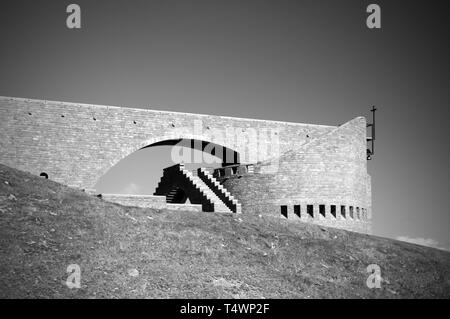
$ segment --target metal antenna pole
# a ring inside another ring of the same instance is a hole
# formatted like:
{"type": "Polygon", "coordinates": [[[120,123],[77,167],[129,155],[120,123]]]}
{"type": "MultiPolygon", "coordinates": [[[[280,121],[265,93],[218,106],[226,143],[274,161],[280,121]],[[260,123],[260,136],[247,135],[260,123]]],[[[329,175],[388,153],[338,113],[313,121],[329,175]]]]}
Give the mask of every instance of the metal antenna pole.
{"type": "Polygon", "coordinates": [[[367,127],[371,127],[371,137],[367,140],[371,142],[371,149],[368,149],[367,152],[367,160],[371,160],[373,155],[374,155],[374,150],[375,132],[375,113],[377,109],[374,105],[370,111],[372,112],[372,123],[367,125],[367,127]]]}
{"type": "Polygon", "coordinates": [[[374,149],[375,133],[375,115],[377,108],[374,107],[376,106],[373,106],[371,111],[372,113],[372,156],[374,153],[374,149]]]}

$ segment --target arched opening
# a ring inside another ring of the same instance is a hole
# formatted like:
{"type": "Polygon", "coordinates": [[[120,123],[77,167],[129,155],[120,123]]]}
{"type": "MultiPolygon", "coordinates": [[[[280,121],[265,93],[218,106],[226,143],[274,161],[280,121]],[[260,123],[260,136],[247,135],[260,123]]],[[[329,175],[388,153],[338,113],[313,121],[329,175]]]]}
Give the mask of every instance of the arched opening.
{"type": "MultiPolygon", "coordinates": [[[[239,153],[231,149],[221,145],[214,143],[206,141],[195,139],[172,139],[158,142],[152,144],[144,147],[143,149],[152,147],[163,146],[170,146],[179,148],[183,155],[180,156],[180,159],[184,159],[185,155],[186,157],[185,163],[194,162],[198,162],[196,157],[200,154],[207,154],[212,156],[219,160],[221,165],[224,166],[232,165],[240,163],[240,158],[239,153]],[[201,153],[189,152],[189,150],[197,151],[201,151],[201,153]]],[[[209,157],[205,158],[206,163],[210,162],[209,157]]],[[[177,150],[171,149],[177,154],[177,150]]],[[[178,162],[174,159],[174,165],[178,162]]],[[[216,163],[218,161],[213,161],[216,163]]]]}
{"type": "MultiPolygon", "coordinates": [[[[193,139],[171,139],[161,141],[145,146],[129,155],[108,170],[96,183],[95,188],[98,193],[109,194],[121,194],[152,195],[157,187],[165,168],[182,162],[188,170],[195,170],[200,167],[216,168],[239,163],[239,154],[235,151],[228,148],[211,142],[193,139]]],[[[182,203],[187,202],[181,191],[175,194],[174,203],[182,203]]]]}
{"type": "Polygon", "coordinates": [[[44,179],[48,179],[48,174],[44,172],[40,173],[40,176],[46,178],[44,179]]]}

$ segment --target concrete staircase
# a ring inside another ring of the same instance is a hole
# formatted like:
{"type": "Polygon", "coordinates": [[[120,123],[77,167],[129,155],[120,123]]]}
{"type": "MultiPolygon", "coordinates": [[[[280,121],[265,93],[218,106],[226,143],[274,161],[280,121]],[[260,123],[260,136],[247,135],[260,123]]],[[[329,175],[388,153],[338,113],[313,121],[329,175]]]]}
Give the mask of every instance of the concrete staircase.
{"type": "Polygon", "coordinates": [[[166,202],[169,203],[177,203],[177,196],[179,192],[180,189],[178,187],[174,187],[166,196],[166,202]]]}
{"type": "Polygon", "coordinates": [[[218,196],[197,176],[195,176],[192,172],[185,170],[185,173],[192,182],[195,187],[200,189],[200,190],[206,197],[209,200],[213,203],[215,212],[232,212],[218,196]]]}
{"type": "Polygon", "coordinates": [[[230,192],[226,190],[220,182],[215,178],[213,176],[207,169],[203,168],[199,168],[197,171],[197,175],[214,193],[231,211],[237,213],[241,213],[242,211],[241,205],[238,200],[233,197],[230,192]]]}
{"type": "Polygon", "coordinates": [[[206,170],[202,168],[196,171],[192,172],[186,169],[183,164],[178,164],[164,169],[164,173],[155,191],[154,195],[161,195],[166,196],[167,203],[183,203],[188,199],[193,204],[202,204],[203,211],[224,212],[241,212],[241,207],[237,200],[214,178],[206,170]]]}

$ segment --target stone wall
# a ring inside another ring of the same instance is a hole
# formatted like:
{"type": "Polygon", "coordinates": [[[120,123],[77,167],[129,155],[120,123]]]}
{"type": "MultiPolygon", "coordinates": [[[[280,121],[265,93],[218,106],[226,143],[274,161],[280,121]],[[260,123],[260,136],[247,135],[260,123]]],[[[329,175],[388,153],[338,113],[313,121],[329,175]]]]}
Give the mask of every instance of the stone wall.
{"type": "MultiPolygon", "coordinates": [[[[244,154],[260,154],[258,160],[275,157],[290,149],[298,147],[313,138],[331,131],[336,127],[272,121],[183,113],[60,102],[4,97],[0,97],[1,136],[0,141],[0,163],[38,175],[43,172],[47,173],[50,179],[64,184],[81,188],[93,188],[99,178],[123,158],[140,149],[161,141],[182,138],[191,138],[215,143],[244,154]],[[260,133],[259,144],[251,143],[243,137],[255,131],[260,133]],[[279,140],[279,148],[273,147],[271,141],[264,132],[275,132],[273,138],[279,140]]],[[[241,162],[247,161],[245,156],[241,156],[241,162]]]]}
{"type": "MultiPolygon", "coordinates": [[[[369,233],[372,216],[370,178],[367,174],[366,147],[366,121],[361,116],[338,127],[193,114],[128,108],[13,98],[0,97],[1,136],[0,141],[0,163],[38,175],[45,172],[50,179],[71,186],[88,189],[93,188],[99,178],[123,158],[140,149],[161,141],[185,138],[211,142],[244,154],[259,154],[258,162],[241,155],[241,163],[253,163],[253,173],[222,180],[223,184],[241,204],[244,213],[262,212],[282,217],[280,208],[286,205],[288,219],[307,221],[369,233]],[[363,216],[359,218],[335,217],[331,214],[331,206],[359,209],[363,216]],[[263,133],[274,134],[278,143],[277,147],[272,146],[273,140],[263,133]],[[303,213],[309,204],[313,207],[313,217],[303,213]],[[261,133],[255,144],[250,138],[254,132],[261,133]],[[294,207],[300,207],[300,217],[296,216],[294,207]],[[325,210],[322,217],[320,206],[325,210]]],[[[123,197],[109,199],[140,206],[149,203],[154,207],[161,204],[158,199],[128,198],[123,197]]]]}
{"type": "Polygon", "coordinates": [[[286,206],[289,219],[299,219],[294,213],[294,205],[300,207],[300,220],[349,229],[361,232],[370,232],[371,218],[371,207],[370,178],[367,174],[366,145],[366,123],[364,118],[359,117],[318,138],[314,139],[297,149],[286,152],[280,158],[256,164],[254,174],[237,175],[222,180],[223,185],[237,198],[242,205],[243,211],[247,213],[263,213],[281,217],[281,206],[286,206]],[[331,213],[331,206],[336,207],[336,211],[340,210],[343,205],[347,211],[346,219],[338,213],[336,218],[331,213]],[[313,218],[307,214],[307,205],[312,205],[313,211],[313,218]],[[350,208],[354,209],[354,219],[348,215],[350,208]],[[323,205],[323,217],[320,213],[320,205],[323,205]],[[357,209],[362,216],[357,217],[357,209]]]}

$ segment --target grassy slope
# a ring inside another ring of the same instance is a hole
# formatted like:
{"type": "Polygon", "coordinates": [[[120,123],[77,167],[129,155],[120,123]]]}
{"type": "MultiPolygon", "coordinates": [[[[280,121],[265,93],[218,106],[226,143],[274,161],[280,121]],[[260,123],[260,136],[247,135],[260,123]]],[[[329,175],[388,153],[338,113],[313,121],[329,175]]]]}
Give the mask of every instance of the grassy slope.
{"type": "Polygon", "coordinates": [[[450,253],[433,249],[382,238],[270,218],[242,215],[164,211],[126,207],[109,203],[50,181],[0,165],[0,298],[22,297],[65,298],[175,298],[179,297],[194,298],[308,298],[337,297],[391,298],[408,297],[450,297],[450,253]],[[367,276],[366,266],[374,263],[381,265],[383,281],[381,289],[368,289],[365,284],[367,276]],[[67,277],[66,266],[76,263],[81,266],[81,289],[68,289],[65,283],[67,277]],[[132,269],[138,270],[139,276],[129,276],[132,269]]]}

